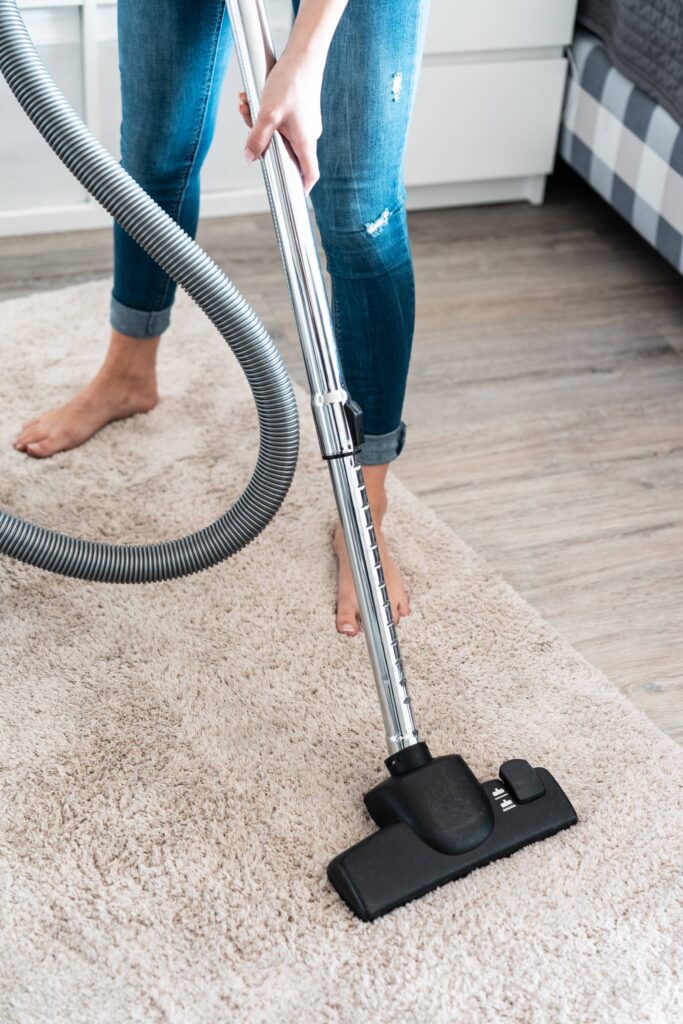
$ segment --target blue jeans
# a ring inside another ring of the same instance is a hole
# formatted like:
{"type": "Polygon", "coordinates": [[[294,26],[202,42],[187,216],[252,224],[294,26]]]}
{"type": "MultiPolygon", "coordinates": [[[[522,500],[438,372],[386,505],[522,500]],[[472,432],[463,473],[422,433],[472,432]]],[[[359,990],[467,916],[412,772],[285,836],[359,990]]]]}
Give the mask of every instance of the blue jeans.
{"type": "MultiPolygon", "coordinates": [[[[421,60],[429,0],[350,0],[335,32],[325,68],[321,99],[322,132],[317,145],[320,176],[310,195],[332,284],[331,305],[345,385],[363,411],[366,438],[360,457],[364,464],[384,464],[398,457],[404,445],[406,429],[402,414],[415,320],[415,284],[406,218],[403,158],[421,60]]],[[[212,140],[222,83],[232,48],[232,34],[224,0],[118,0],[119,59],[122,101],[121,164],[193,238],[196,232],[200,198],[200,171],[212,140]]],[[[114,227],[114,274],[110,316],[112,327],[127,335],[142,338],[158,336],[169,326],[176,285],[116,223],[114,227]]],[[[296,14],[300,0],[292,0],[296,14]]]]}

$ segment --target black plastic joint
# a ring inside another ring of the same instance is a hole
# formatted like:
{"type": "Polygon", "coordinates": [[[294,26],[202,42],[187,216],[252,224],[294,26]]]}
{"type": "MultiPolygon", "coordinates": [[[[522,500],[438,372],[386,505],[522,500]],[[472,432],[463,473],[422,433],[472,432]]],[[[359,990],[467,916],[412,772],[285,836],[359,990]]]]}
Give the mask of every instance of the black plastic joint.
{"type": "MultiPolygon", "coordinates": [[[[353,446],[352,452],[359,455],[364,437],[363,415],[361,407],[348,396],[343,407],[344,413],[349,429],[353,446]]],[[[338,452],[330,455],[323,454],[324,459],[329,460],[343,458],[352,453],[350,452],[338,452]]]]}
{"type": "Polygon", "coordinates": [[[389,756],[384,763],[392,776],[398,776],[414,770],[423,767],[431,761],[432,757],[426,742],[419,742],[403,749],[389,756]]]}
{"type": "Polygon", "coordinates": [[[347,397],[344,407],[344,411],[354,444],[355,448],[359,449],[363,443],[364,439],[364,434],[363,415],[361,407],[351,398],[347,397]]]}

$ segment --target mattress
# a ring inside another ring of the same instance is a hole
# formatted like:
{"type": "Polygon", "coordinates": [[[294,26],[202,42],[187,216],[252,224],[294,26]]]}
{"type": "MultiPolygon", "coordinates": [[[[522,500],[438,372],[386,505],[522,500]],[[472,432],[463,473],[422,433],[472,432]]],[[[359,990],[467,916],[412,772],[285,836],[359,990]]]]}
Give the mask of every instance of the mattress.
{"type": "Polygon", "coordinates": [[[570,71],[559,139],[559,153],[588,183],[679,271],[683,274],[683,129],[666,110],[613,66],[600,40],[584,30],[577,29],[570,51],[570,71]]]}
{"type": "Polygon", "coordinates": [[[576,22],[601,39],[614,66],[663,106],[679,123],[683,122],[683,5],[680,0],[579,0],[576,22]]]}

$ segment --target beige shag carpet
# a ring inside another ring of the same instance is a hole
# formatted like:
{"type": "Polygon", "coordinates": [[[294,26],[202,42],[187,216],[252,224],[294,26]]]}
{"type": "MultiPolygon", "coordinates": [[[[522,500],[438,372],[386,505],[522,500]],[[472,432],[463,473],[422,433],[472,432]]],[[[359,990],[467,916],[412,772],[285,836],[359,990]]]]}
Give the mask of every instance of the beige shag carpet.
{"type": "MultiPolygon", "coordinates": [[[[334,563],[327,539],[333,508],[327,473],[318,455],[303,395],[303,445],[295,484],[278,518],[244,553],[206,574],[172,583],[124,588],[82,584],[0,559],[1,640],[0,769],[0,1019],[3,1023],[342,1024],[407,1021],[417,1024],[671,1022],[683,1020],[681,985],[681,752],[436,517],[393,479],[390,532],[411,589],[414,613],[399,629],[419,720],[434,753],[461,752],[486,779],[509,757],[520,756],[549,768],[564,785],[580,816],[578,826],[472,874],[370,925],[357,922],[331,889],[324,874],[328,858],[370,831],[361,796],[383,774],[383,734],[363,640],[338,637],[333,629],[334,563]]],[[[175,536],[214,518],[237,495],[254,465],[255,421],[248,392],[232,357],[185,296],[179,295],[172,331],[162,349],[162,403],[150,415],[112,425],[83,448],[40,463],[14,453],[10,443],[20,421],[66,396],[97,367],[106,338],[109,282],[97,282],[0,304],[3,369],[0,391],[0,501],[5,508],[88,537],[130,541],[175,536]]]]}

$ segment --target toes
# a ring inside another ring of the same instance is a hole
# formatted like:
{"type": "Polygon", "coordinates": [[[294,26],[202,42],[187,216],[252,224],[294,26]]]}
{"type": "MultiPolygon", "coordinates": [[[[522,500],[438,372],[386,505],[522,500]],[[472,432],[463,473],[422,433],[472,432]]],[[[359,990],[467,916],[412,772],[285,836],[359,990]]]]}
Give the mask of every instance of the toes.
{"type": "Polygon", "coordinates": [[[24,432],[15,443],[16,449],[36,458],[45,458],[77,446],[80,442],[79,438],[70,431],[65,429],[58,429],[57,426],[43,423],[34,427],[30,430],[24,432]]]}
{"type": "Polygon", "coordinates": [[[400,619],[410,614],[411,612],[408,596],[404,591],[400,596],[391,598],[390,601],[393,620],[395,625],[398,625],[400,619]]]}
{"type": "Polygon", "coordinates": [[[359,625],[357,615],[357,611],[353,604],[345,602],[338,605],[336,617],[336,627],[338,632],[349,637],[356,636],[359,632],[359,625]]]}
{"type": "Polygon", "coordinates": [[[360,630],[357,621],[355,625],[348,621],[341,621],[337,620],[337,632],[348,637],[353,637],[357,636],[360,630]]]}
{"type": "Polygon", "coordinates": [[[14,446],[21,451],[25,451],[28,444],[41,440],[46,436],[46,429],[39,424],[37,420],[35,425],[22,431],[15,441],[14,446]]]}
{"type": "Polygon", "coordinates": [[[25,444],[27,440],[35,428],[35,424],[25,424],[15,438],[14,443],[15,447],[25,444]]]}
{"type": "Polygon", "coordinates": [[[48,437],[41,440],[26,444],[25,449],[26,453],[36,458],[46,458],[53,454],[58,449],[48,437]]]}
{"type": "Polygon", "coordinates": [[[74,446],[73,442],[66,433],[62,432],[61,433],[47,434],[37,438],[26,444],[25,450],[27,454],[36,458],[47,458],[61,451],[65,451],[74,446]]]}

